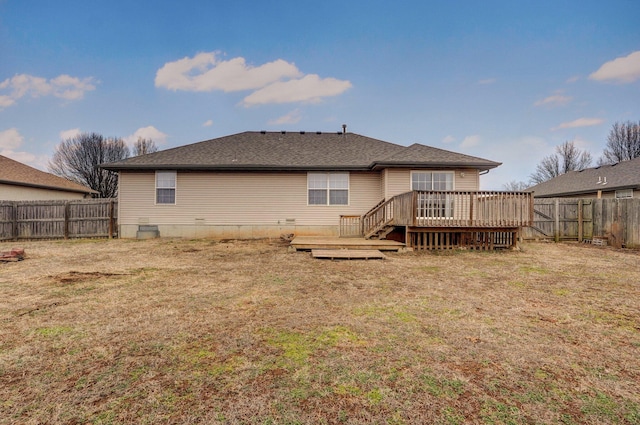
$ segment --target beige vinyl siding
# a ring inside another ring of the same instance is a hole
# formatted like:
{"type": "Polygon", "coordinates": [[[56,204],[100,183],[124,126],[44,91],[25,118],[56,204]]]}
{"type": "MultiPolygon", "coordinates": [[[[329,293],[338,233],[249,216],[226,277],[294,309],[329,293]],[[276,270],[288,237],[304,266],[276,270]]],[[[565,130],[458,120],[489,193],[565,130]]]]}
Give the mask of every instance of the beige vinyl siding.
{"type": "Polygon", "coordinates": [[[223,226],[227,225],[242,226],[295,224],[301,226],[338,226],[340,215],[358,215],[364,213],[380,200],[381,186],[379,172],[350,172],[349,205],[320,206],[307,204],[307,173],[238,173],[178,172],[176,186],[176,204],[155,204],[155,173],[133,173],[121,172],[119,188],[119,221],[121,225],[153,224],[160,225],[206,225],[223,226]]]}
{"type": "Polygon", "coordinates": [[[0,184],[0,200],[20,201],[41,200],[71,200],[84,199],[84,194],[81,193],[30,187],[4,184],[0,184]]]}
{"type": "MultiPolygon", "coordinates": [[[[419,170],[409,169],[394,169],[385,169],[383,173],[383,182],[385,197],[387,199],[399,194],[407,192],[411,190],[411,172],[419,170]]],[[[462,169],[458,170],[454,170],[454,191],[475,191],[479,190],[479,174],[478,170],[472,169],[462,169]]],[[[451,171],[449,170],[423,170],[426,171],[451,171]]]]}
{"type": "Polygon", "coordinates": [[[454,180],[454,191],[480,191],[479,171],[475,169],[465,169],[463,170],[456,170],[454,180]]]}

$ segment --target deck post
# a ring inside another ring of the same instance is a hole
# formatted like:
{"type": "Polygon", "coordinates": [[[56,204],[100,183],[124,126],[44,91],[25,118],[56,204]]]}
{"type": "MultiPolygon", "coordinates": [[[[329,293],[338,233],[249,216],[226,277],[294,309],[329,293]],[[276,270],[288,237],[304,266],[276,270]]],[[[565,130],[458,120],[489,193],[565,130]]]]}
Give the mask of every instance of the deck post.
{"type": "Polygon", "coordinates": [[[416,223],[418,212],[417,197],[417,193],[414,189],[414,191],[412,191],[412,204],[411,225],[416,227],[416,223]]]}

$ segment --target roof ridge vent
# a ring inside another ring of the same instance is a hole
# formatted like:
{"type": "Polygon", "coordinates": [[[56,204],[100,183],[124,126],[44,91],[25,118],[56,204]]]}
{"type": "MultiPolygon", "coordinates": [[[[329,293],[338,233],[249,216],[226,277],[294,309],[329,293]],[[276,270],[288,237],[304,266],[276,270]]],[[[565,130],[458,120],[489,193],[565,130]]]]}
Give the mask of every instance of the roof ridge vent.
{"type": "Polygon", "coordinates": [[[300,134],[303,135],[307,132],[304,131],[300,131],[300,134]]]}
{"type": "Polygon", "coordinates": [[[262,134],[266,134],[266,132],[267,131],[263,130],[259,132],[262,134]]]}
{"type": "Polygon", "coordinates": [[[317,136],[318,135],[321,135],[323,133],[320,131],[316,131],[317,136]]]}
{"type": "Polygon", "coordinates": [[[283,130],[282,129],[281,134],[286,134],[286,132],[287,131],[283,130]]]}

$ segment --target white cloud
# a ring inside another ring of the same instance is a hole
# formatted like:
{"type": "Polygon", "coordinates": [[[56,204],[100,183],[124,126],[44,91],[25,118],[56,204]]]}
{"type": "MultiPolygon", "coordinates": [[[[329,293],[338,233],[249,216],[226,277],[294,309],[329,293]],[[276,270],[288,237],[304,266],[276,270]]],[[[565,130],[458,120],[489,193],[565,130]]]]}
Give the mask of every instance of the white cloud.
{"type": "Polygon", "coordinates": [[[61,75],[49,81],[52,88],[54,97],[62,98],[68,100],[75,100],[82,99],[85,92],[94,90],[95,86],[93,83],[93,79],[89,78],[81,79],[67,75],[61,75]]]}
{"type": "Polygon", "coordinates": [[[488,78],[490,79],[486,79],[480,80],[479,79],[478,84],[482,85],[486,85],[493,84],[497,82],[497,79],[495,78],[488,78]]]}
{"type": "Polygon", "coordinates": [[[0,155],[10,158],[21,163],[26,164],[33,166],[37,168],[41,168],[42,164],[33,165],[37,159],[35,155],[28,152],[20,151],[19,152],[8,150],[0,150],[0,155]]]}
{"type": "Polygon", "coordinates": [[[612,81],[620,83],[630,83],[640,79],[640,51],[636,51],[624,57],[620,57],[605,63],[596,71],[589,76],[590,79],[598,81],[612,81]]]}
{"type": "Polygon", "coordinates": [[[575,128],[593,126],[602,124],[604,121],[603,119],[595,118],[580,118],[573,121],[567,122],[562,123],[557,126],[552,128],[552,130],[558,130],[562,129],[575,128]]]}
{"type": "Polygon", "coordinates": [[[228,60],[219,60],[220,52],[206,52],[165,64],[156,72],[155,86],[176,91],[208,92],[217,90],[227,92],[255,90],[242,101],[245,106],[272,103],[307,102],[318,102],[325,97],[338,95],[351,87],[351,83],[333,78],[321,78],[315,74],[304,74],[294,64],[280,59],[258,66],[247,65],[244,58],[239,57],[228,60]]]}
{"type": "Polygon", "coordinates": [[[44,155],[37,156],[31,153],[17,150],[21,147],[24,141],[24,137],[19,132],[16,128],[11,128],[0,132],[0,155],[7,157],[19,162],[44,170],[48,161],[48,157],[44,155]]]}
{"type": "Polygon", "coordinates": [[[300,79],[285,81],[287,82],[276,82],[256,91],[245,98],[243,102],[245,106],[273,103],[307,102],[316,103],[324,97],[339,95],[353,86],[349,81],[340,80],[332,78],[327,78],[321,79],[317,74],[310,74],[300,79]]]}
{"type": "Polygon", "coordinates": [[[453,142],[457,139],[451,135],[448,135],[444,138],[443,138],[441,142],[445,144],[448,144],[453,142]]]}
{"type": "Polygon", "coordinates": [[[166,143],[168,135],[155,128],[154,126],[149,126],[140,128],[131,135],[124,138],[124,141],[129,145],[133,145],[139,138],[150,139],[154,141],[156,145],[161,145],[166,143]]]}
{"type": "Polygon", "coordinates": [[[474,147],[480,144],[481,140],[480,136],[478,135],[472,135],[464,138],[460,145],[461,148],[469,148],[474,147]]]}
{"type": "Polygon", "coordinates": [[[15,99],[12,98],[12,97],[5,95],[0,95],[0,110],[12,105],[15,103],[15,99]]]}
{"type": "Polygon", "coordinates": [[[269,125],[286,124],[294,124],[300,121],[302,117],[301,118],[301,113],[299,109],[295,109],[287,114],[274,120],[268,122],[269,125]]]}
{"type": "Polygon", "coordinates": [[[206,121],[201,125],[204,127],[209,127],[213,125],[213,120],[210,119],[206,121]]]}
{"type": "Polygon", "coordinates": [[[573,98],[569,96],[565,96],[561,94],[557,93],[557,94],[549,96],[543,99],[539,100],[534,103],[534,106],[560,106],[568,104],[573,98]]]}
{"type": "Polygon", "coordinates": [[[77,136],[81,133],[81,131],[78,127],[73,129],[65,130],[60,132],[59,135],[60,140],[64,140],[71,139],[77,136]]]}
{"type": "Polygon", "coordinates": [[[215,90],[220,90],[226,92],[246,90],[259,88],[284,78],[294,78],[302,75],[295,65],[280,59],[256,67],[248,66],[244,58],[240,57],[225,61],[217,59],[218,52],[199,53],[192,58],[186,57],[176,61],[167,63],[157,71],[155,82],[156,87],[160,87],[172,90],[180,90],[200,92],[207,92],[215,90]]]}
{"type": "Polygon", "coordinates": [[[77,100],[82,99],[85,93],[96,88],[94,79],[90,77],[82,79],[65,75],[61,75],[50,80],[26,74],[19,74],[0,83],[0,91],[5,91],[5,94],[0,94],[0,108],[5,108],[12,105],[19,99],[27,95],[29,95],[34,98],[45,96],[52,96],[67,100],[77,100]]]}
{"type": "Polygon", "coordinates": [[[580,80],[580,76],[573,76],[569,78],[568,78],[566,82],[569,83],[574,83],[580,80]]]}
{"type": "Polygon", "coordinates": [[[23,137],[16,128],[11,128],[0,132],[0,149],[5,150],[13,150],[21,146],[23,142],[24,138],[23,137]]]}

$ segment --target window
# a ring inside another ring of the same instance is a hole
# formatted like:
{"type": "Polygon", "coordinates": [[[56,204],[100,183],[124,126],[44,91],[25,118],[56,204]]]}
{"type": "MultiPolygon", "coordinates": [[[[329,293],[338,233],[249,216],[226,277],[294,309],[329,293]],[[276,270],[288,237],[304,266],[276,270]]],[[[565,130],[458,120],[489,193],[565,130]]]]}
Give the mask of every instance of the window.
{"type": "Polygon", "coordinates": [[[156,204],[175,204],[176,180],[176,171],[156,171],[156,204]]]}
{"type": "Polygon", "coordinates": [[[615,198],[618,199],[633,198],[633,189],[625,189],[623,190],[616,190],[615,193],[615,198]]]}
{"type": "Polygon", "coordinates": [[[308,205],[348,205],[349,195],[349,173],[308,173],[308,205]]]}
{"type": "Polygon", "coordinates": [[[445,193],[423,193],[421,192],[442,191],[453,191],[453,172],[420,172],[411,172],[411,184],[412,190],[421,191],[418,195],[418,216],[432,218],[448,218],[453,216],[453,196],[445,193]]]}
{"type": "Polygon", "coordinates": [[[453,180],[454,172],[412,172],[411,176],[412,190],[431,191],[449,191],[453,190],[453,180]]]}

